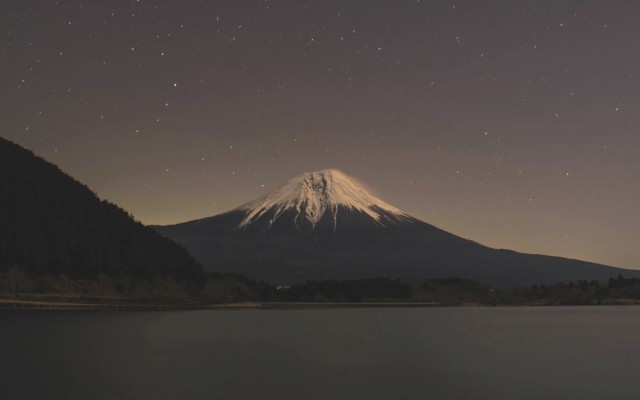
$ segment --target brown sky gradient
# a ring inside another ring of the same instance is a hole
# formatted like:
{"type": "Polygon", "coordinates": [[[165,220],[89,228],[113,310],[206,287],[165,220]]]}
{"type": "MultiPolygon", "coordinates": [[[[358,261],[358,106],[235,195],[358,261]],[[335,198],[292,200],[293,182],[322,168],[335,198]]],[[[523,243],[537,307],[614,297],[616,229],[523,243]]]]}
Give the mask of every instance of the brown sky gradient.
{"type": "Polygon", "coordinates": [[[601,1],[534,2],[514,1],[354,1],[273,2],[235,1],[89,2],[7,1],[0,3],[0,118],[3,136],[36,152],[148,224],[167,224],[213,215],[249,201],[300,173],[334,166],[364,181],[385,201],[438,227],[491,246],[590,260],[640,270],[640,3],[601,1]]]}

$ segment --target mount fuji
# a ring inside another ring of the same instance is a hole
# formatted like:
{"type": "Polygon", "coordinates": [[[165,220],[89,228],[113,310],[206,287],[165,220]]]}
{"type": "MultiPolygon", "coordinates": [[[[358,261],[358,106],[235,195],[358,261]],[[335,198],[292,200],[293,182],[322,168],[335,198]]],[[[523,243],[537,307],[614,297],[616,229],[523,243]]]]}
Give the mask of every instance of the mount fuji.
{"type": "Polygon", "coordinates": [[[498,287],[504,287],[586,279],[606,279],[621,273],[626,277],[640,277],[640,271],[625,270],[593,263],[557,257],[517,253],[509,250],[494,249],[449,233],[413,217],[372,195],[354,179],[334,168],[300,175],[264,196],[223,214],[175,225],[153,227],[160,233],[182,244],[210,271],[240,273],[252,278],[280,284],[298,283],[310,280],[339,279],[361,279],[379,277],[408,278],[444,278],[459,277],[473,279],[498,287]]]}

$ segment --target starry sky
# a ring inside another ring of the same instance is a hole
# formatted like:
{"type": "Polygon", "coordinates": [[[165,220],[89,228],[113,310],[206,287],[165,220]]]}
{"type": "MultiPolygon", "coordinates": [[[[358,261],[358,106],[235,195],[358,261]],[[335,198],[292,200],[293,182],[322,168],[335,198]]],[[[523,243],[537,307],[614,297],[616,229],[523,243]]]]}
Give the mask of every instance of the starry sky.
{"type": "Polygon", "coordinates": [[[214,215],[256,198],[302,172],[336,167],[368,184],[379,197],[410,214],[446,230],[491,246],[588,260],[640,270],[640,1],[245,1],[54,1],[9,0],[0,2],[0,135],[34,151],[147,224],[168,224],[214,215]]]}

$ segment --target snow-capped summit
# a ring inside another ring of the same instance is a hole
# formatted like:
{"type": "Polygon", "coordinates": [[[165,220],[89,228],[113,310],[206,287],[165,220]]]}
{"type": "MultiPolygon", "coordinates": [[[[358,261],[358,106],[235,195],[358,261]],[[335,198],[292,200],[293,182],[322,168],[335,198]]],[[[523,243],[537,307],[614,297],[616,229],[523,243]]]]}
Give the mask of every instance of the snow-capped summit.
{"type": "Polygon", "coordinates": [[[581,261],[546,256],[525,254],[490,248],[447,232],[403,212],[367,192],[356,180],[334,168],[300,175],[261,198],[224,213],[175,225],[155,227],[159,232],[183,245],[210,271],[243,274],[252,278],[279,284],[291,284],[313,280],[336,279],[363,279],[384,277],[409,278],[461,278],[475,279],[494,286],[525,286],[586,279],[605,280],[622,272],[625,276],[640,277],[640,273],[581,261]]]}
{"type": "Polygon", "coordinates": [[[258,199],[241,206],[237,209],[246,212],[246,217],[239,223],[239,228],[243,228],[260,219],[264,216],[268,216],[269,226],[284,215],[292,215],[296,226],[306,221],[314,228],[327,212],[333,221],[333,230],[338,223],[338,209],[364,214],[383,227],[387,221],[407,217],[405,213],[369,193],[353,179],[337,169],[328,169],[320,171],[305,173],[295,177],[277,189],[258,199]]]}

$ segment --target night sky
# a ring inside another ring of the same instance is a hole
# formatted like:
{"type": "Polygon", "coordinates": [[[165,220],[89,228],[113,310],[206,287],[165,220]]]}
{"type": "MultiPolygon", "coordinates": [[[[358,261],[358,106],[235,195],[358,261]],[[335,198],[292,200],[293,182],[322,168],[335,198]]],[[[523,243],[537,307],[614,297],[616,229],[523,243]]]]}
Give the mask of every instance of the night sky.
{"type": "Polygon", "coordinates": [[[584,259],[627,268],[640,268],[640,2],[632,1],[285,1],[1,1],[0,5],[0,135],[34,151],[147,224],[168,224],[214,215],[256,198],[302,172],[336,167],[368,184],[379,197],[410,214],[454,233],[491,246],[584,259]]]}

